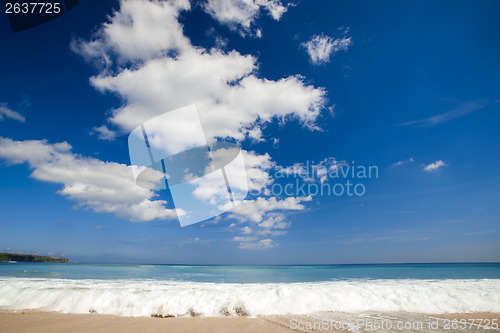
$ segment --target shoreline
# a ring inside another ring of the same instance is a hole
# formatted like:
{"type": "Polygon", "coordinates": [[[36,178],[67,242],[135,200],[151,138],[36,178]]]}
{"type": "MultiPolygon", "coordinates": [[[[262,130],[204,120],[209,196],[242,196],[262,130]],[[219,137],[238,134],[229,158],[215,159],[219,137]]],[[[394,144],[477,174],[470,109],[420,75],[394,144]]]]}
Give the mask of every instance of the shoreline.
{"type": "Polygon", "coordinates": [[[30,310],[16,311],[0,310],[0,332],[23,333],[36,331],[41,333],[72,332],[109,332],[113,333],[152,332],[194,332],[198,333],[225,332],[267,332],[271,333],[292,332],[346,332],[350,331],[369,332],[378,327],[377,331],[390,332],[400,332],[405,330],[398,329],[396,325],[413,325],[413,331],[418,332],[500,332],[500,329],[488,329],[479,325],[480,321],[500,322],[500,313],[484,313],[423,314],[417,313],[395,312],[372,312],[354,313],[324,312],[307,315],[293,315],[242,317],[183,317],[165,318],[143,317],[124,317],[101,314],[76,314],[53,312],[46,312],[30,310]],[[459,325],[461,319],[470,323],[465,329],[452,325],[453,321],[459,325]]]}

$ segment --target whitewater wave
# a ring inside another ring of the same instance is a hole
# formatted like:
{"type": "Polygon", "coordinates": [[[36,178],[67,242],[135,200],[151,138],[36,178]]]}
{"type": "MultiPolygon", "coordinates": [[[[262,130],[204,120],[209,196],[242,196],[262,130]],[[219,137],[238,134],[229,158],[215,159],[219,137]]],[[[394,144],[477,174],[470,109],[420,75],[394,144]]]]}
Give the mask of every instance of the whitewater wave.
{"type": "Polygon", "coordinates": [[[381,311],[402,311],[435,314],[439,313],[500,312],[500,279],[466,280],[349,280],[311,283],[288,283],[242,284],[141,280],[82,280],[39,278],[10,278],[0,278],[0,308],[7,310],[22,310],[26,309],[67,313],[96,313],[123,316],[204,316],[209,317],[247,315],[251,316],[266,315],[309,314],[323,311],[346,312],[381,311]]]}

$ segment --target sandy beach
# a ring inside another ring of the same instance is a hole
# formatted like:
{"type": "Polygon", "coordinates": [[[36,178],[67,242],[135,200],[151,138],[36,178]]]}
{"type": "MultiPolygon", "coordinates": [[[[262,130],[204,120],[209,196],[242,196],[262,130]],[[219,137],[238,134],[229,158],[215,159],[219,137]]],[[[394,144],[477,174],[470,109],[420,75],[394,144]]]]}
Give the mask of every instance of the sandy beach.
{"type": "Polygon", "coordinates": [[[19,333],[38,332],[42,333],[92,332],[126,333],[130,332],[197,332],[201,333],[206,332],[264,332],[277,333],[290,331],[288,328],[262,317],[256,318],[245,318],[241,317],[225,318],[159,318],[137,317],[123,317],[107,315],[89,314],[67,314],[24,311],[22,312],[0,312],[0,332],[19,333]]]}
{"type": "Polygon", "coordinates": [[[254,318],[240,317],[218,318],[191,318],[187,317],[175,318],[121,317],[117,316],[93,314],[66,314],[51,312],[21,311],[16,312],[0,311],[0,332],[18,333],[37,332],[43,333],[90,332],[122,332],[126,333],[139,332],[216,332],[220,333],[229,332],[268,332],[272,333],[287,332],[347,332],[351,331],[364,332],[405,332],[409,331],[420,332],[500,332],[498,328],[479,326],[481,320],[487,320],[491,323],[500,321],[500,313],[477,313],[432,315],[408,313],[361,313],[357,314],[337,313],[320,313],[313,315],[289,316],[265,316],[254,318]],[[457,326],[460,321],[467,321],[467,327],[452,326],[454,320],[457,326]],[[397,327],[398,323],[414,326],[413,328],[397,327]],[[320,323],[326,324],[328,320],[330,326],[320,327],[320,323]],[[357,322],[359,326],[346,326],[357,322]],[[433,327],[429,327],[429,323],[433,323],[433,327]]]}

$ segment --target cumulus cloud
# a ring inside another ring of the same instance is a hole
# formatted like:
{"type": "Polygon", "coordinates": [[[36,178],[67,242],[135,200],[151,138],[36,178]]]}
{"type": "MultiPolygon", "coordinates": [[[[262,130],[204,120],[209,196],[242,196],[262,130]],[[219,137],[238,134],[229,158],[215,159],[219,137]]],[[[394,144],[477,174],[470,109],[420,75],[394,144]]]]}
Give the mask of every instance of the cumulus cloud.
{"type": "Polygon", "coordinates": [[[428,172],[432,172],[437,170],[442,167],[447,165],[444,161],[440,160],[438,160],[423,167],[424,171],[428,172]]]}
{"type": "MultiPolygon", "coordinates": [[[[312,196],[278,198],[270,196],[268,188],[274,181],[273,174],[276,178],[279,172],[280,178],[287,177],[299,177],[307,182],[326,181],[329,173],[348,164],[331,157],[317,163],[297,163],[288,167],[279,166],[271,160],[268,154],[258,155],[253,152],[246,152],[247,159],[262,168],[252,168],[247,165],[247,172],[255,184],[252,189],[261,195],[256,198],[245,200],[232,210],[229,217],[235,219],[241,224],[249,223],[238,230],[243,238],[238,240],[246,242],[240,244],[240,248],[251,249],[263,249],[278,246],[276,242],[271,244],[274,246],[265,246],[259,242],[265,237],[285,235],[292,224],[287,217],[289,211],[298,211],[306,209],[305,203],[312,201],[312,196]],[[253,242],[249,243],[248,237],[252,237],[253,242]],[[271,174],[271,169],[277,173],[271,174]]],[[[232,223],[229,228],[233,228],[237,225],[232,223]]]]}
{"type": "MultiPolygon", "coordinates": [[[[191,9],[189,0],[156,1],[134,0],[122,0],[119,7],[89,40],[75,39],[72,43],[72,49],[90,61],[100,65],[100,73],[90,79],[91,84],[100,92],[117,94],[123,101],[122,105],[110,113],[105,125],[95,127],[92,131],[102,139],[111,140],[116,136],[125,134],[150,119],[169,111],[195,103],[206,139],[210,145],[219,138],[242,142],[247,139],[258,141],[264,140],[261,126],[278,118],[282,123],[295,118],[306,130],[319,129],[316,120],[322,111],[328,109],[325,89],[308,84],[301,75],[293,75],[272,81],[258,75],[258,60],[255,56],[242,54],[234,50],[224,51],[216,47],[210,49],[194,46],[184,34],[178,15],[191,9]]],[[[248,186],[248,191],[257,191],[265,197],[244,200],[230,215],[241,223],[251,224],[238,229],[248,237],[256,237],[252,242],[245,241],[244,248],[262,249],[278,246],[272,240],[259,238],[284,234],[290,224],[284,215],[285,211],[305,209],[304,202],[310,201],[311,197],[292,197],[281,199],[270,197],[267,187],[274,182],[269,170],[276,166],[268,154],[259,154],[242,150],[249,184],[236,184],[237,188],[248,186]]],[[[254,21],[264,9],[277,21],[287,9],[278,0],[248,0],[228,1],[206,0],[204,7],[215,19],[247,33],[259,34],[259,30],[254,27],[254,21]]],[[[200,185],[196,196],[208,200],[217,199],[220,187],[213,183],[200,185]]],[[[179,145],[190,142],[191,133],[173,127],[179,145]]]]}
{"type": "MultiPolygon", "coordinates": [[[[238,237],[233,240],[241,242],[239,247],[247,249],[263,249],[278,246],[277,243],[259,242],[268,237],[285,235],[291,224],[287,216],[290,211],[298,211],[306,209],[306,203],[312,200],[312,196],[278,198],[272,196],[265,190],[273,183],[276,178],[296,177],[301,179],[306,182],[324,182],[328,180],[329,175],[333,172],[339,172],[339,168],[349,165],[344,161],[339,161],[332,157],[326,158],[318,163],[296,163],[287,167],[280,166],[270,160],[268,155],[257,155],[251,151],[252,158],[256,159],[258,165],[267,165],[263,170],[257,169],[257,174],[261,175],[260,186],[255,187],[261,196],[250,200],[246,200],[240,203],[231,213],[230,217],[235,219],[241,224],[249,224],[237,230],[233,228],[233,231],[239,231],[243,238],[238,237]]],[[[235,227],[234,222],[230,227],[235,227]]]]}
{"type": "MultiPolygon", "coordinates": [[[[298,75],[286,77],[275,81],[257,77],[257,59],[250,55],[243,55],[236,51],[224,52],[216,48],[209,50],[193,46],[184,34],[178,20],[180,11],[189,9],[189,2],[180,0],[164,2],[128,1],[122,0],[120,9],[98,31],[90,41],[75,41],[72,48],[89,59],[102,61],[107,67],[98,75],[91,78],[91,84],[100,91],[116,93],[124,99],[124,105],[112,112],[109,122],[123,133],[129,132],[143,122],[168,111],[195,103],[208,140],[218,137],[242,140],[250,138],[258,141],[262,139],[261,125],[274,119],[296,118],[307,128],[316,129],[315,121],[327,102],[325,90],[304,83],[303,78],[298,75]],[[120,67],[116,72],[111,71],[115,62],[135,64],[131,66],[120,67]],[[149,34],[162,33],[159,43],[154,43],[149,34]]],[[[190,136],[182,132],[179,138],[190,136]]]]}
{"type": "Polygon", "coordinates": [[[110,129],[104,125],[102,125],[98,127],[94,127],[91,132],[91,134],[95,134],[97,135],[99,139],[103,140],[114,141],[116,137],[116,131],[114,131],[110,129]]]}
{"type": "Polygon", "coordinates": [[[33,140],[17,141],[0,137],[0,158],[4,159],[8,164],[18,164],[27,163],[33,171],[31,177],[37,180],[59,184],[63,186],[57,193],[76,202],[76,207],[87,209],[100,213],[112,213],[122,219],[141,222],[150,220],[176,218],[177,213],[181,214],[185,212],[165,208],[166,201],[153,199],[157,196],[155,192],[163,175],[158,173],[151,173],[145,183],[145,187],[140,187],[135,184],[130,166],[112,162],[106,162],[93,158],[83,157],[72,153],[70,145],[66,142],[51,144],[44,140],[33,140]]]}
{"type": "Polygon", "coordinates": [[[344,37],[337,39],[321,34],[323,35],[315,35],[308,41],[301,44],[306,50],[309,56],[312,63],[316,65],[326,63],[330,61],[330,57],[336,53],[340,51],[347,51],[352,42],[351,38],[344,37]]]}
{"type": "Polygon", "coordinates": [[[23,122],[25,122],[25,117],[19,113],[10,109],[4,104],[0,104],[0,121],[2,121],[5,119],[9,119],[18,121],[23,122]]]}
{"type": "MultiPolygon", "coordinates": [[[[253,200],[246,200],[240,203],[231,213],[230,217],[234,218],[241,223],[248,223],[252,226],[246,226],[240,229],[241,236],[234,237],[233,240],[240,243],[238,248],[249,249],[266,249],[278,246],[278,244],[269,239],[260,239],[258,238],[273,236],[280,236],[286,234],[286,229],[290,227],[291,223],[286,218],[285,211],[302,210],[307,208],[301,203],[311,201],[312,197],[290,197],[283,199],[259,197],[253,200]]],[[[232,224],[232,227],[236,226],[232,224]]]]}
{"type": "Polygon", "coordinates": [[[252,234],[253,232],[252,228],[248,227],[250,226],[245,226],[245,227],[241,229],[241,233],[244,234],[252,234]]]}
{"type": "Polygon", "coordinates": [[[287,9],[279,0],[208,0],[204,6],[205,11],[211,15],[216,20],[220,23],[228,26],[234,30],[239,29],[242,34],[252,34],[260,38],[261,30],[256,28],[252,33],[252,27],[255,21],[259,16],[261,10],[265,10],[274,20],[279,21],[287,9]]]}
{"type": "Polygon", "coordinates": [[[306,208],[301,202],[307,202],[312,200],[312,197],[289,197],[282,199],[278,199],[275,197],[263,198],[265,197],[259,197],[254,200],[243,200],[232,212],[232,216],[242,221],[248,221],[252,223],[260,223],[263,221],[266,214],[272,211],[279,210],[302,210],[306,208]]]}
{"type": "Polygon", "coordinates": [[[259,223],[259,226],[266,229],[285,229],[289,227],[290,223],[287,221],[285,216],[281,214],[275,213],[273,213],[268,215],[268,216],[263,222],[259,223]]]}
{"type": "Polygon", "coordinates": [[[248,151],[242,150],[246,168],[246,172],[248,180],[248,188],[249,192],[255,192],[260,193],[269,194],[269,191],[265,189],[274,182],[270,174],[270,169],[272,169],[276,164],[271,158],[268,153],[262,154],[258,154],[252,151],[248,151]]]}
{"type": "Polygon", "coordinates": [[[109,17],[109,22],[103,24],[99,30],[90,41],[73,40],[71,44],[72,49],[83,56],[88,60],[95,60],[100,61],[107,65],[111,65],[115,62],[125,63],[131,61],[143,60],[155,57],[162,57],[166,52],[190,48],[190,41],[182,34],[182,26],[177,19],[181,11],[190,9],[189,0],[160,1],[132,0],[121,0],[119,10],[109,17]]]}

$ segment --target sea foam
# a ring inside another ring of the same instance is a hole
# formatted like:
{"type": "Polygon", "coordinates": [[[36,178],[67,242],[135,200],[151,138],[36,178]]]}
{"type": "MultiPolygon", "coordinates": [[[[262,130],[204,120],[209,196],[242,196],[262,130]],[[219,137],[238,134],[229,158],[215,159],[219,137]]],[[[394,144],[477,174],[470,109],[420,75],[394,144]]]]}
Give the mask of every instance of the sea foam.
{"type": "Polygon", "coordinates": [[[10,278],[0,278],[0,308],[8,310],[17,310],[28,309],[44,311],[56,311],[64,313],[87,313],[92,312],[122,316],[180,316],[199,315],[209,317],[215,316],[308,314],[323,311],[348,312],[377,311],[398,311],[431,313],[500,312],[500,279],[469,280],[410,280],[406,279],[394,280],[346,280],[310,283],[256,283],[242,284],[141,280],[88,280],[21,278],[10,278]]]}

